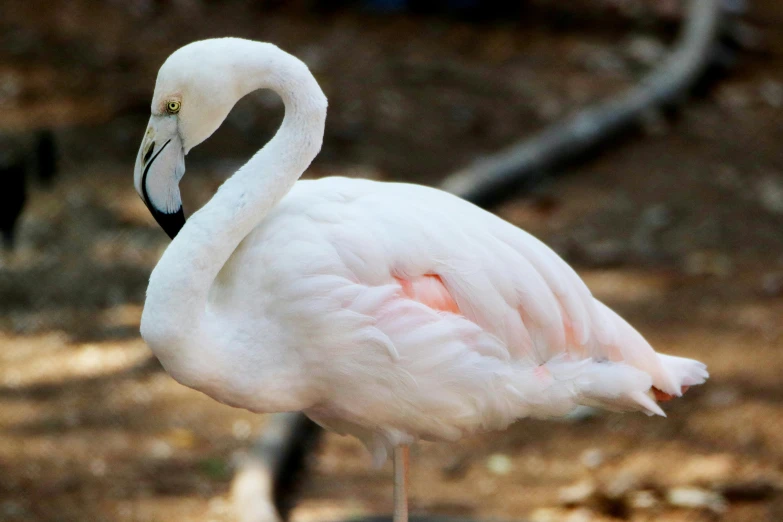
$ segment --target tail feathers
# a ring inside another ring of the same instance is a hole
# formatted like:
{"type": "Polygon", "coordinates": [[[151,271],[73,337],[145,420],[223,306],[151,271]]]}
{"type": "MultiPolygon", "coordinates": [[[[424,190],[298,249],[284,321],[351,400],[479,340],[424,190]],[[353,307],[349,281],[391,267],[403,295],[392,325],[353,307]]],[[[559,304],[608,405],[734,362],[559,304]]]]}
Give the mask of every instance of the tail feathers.
{"type": "Polygon", "coordinates": [[[601,355],[609,360],[617,362],[622,361],[650,375],[655,389],[670,397],[680,397],[689,386],[703,383],[708,377],[705,365],[695,360],[661,354],[654,351],[650,345],[639,332],[612,310],[598,301],[594,301],[602,312],[604,320],[614,329],[614,334],[609,344],[599,345],[599,350],[592,352],[594,356],[601,355]]]}
{"type": "MultiPolygon", "coordinates": [[[[575,404],[597,407],[617,412],[641,411],[649,415],[667,416],[655,400],[652,375],[623,362],[597,361],[587,359],[579,363],[555,364],[547,363],[546,367],[552,372],[552,376],[556,382],[568,384],[565,388],[571,392],[575,404]]],[[[704,383],[709,375],[704,364],[695,360],[662,354],[657,354],[672,383],[672,388],[680,397],[687,387],[704,383]]]]}
{"type": "Polygon", "coordinates": [[[579,392],[578,403],[583,405],[598,407],[612,411],[624,412],[629,411],[641,411],[649,415],[657,415],[665,417],[665,413],[650,395],[650,390],[652,386],[652,379],[650,375],[627,364],[605,361],[607,362],[593,362],[585,368],[585,372],[579,392]]]}
{"type": "Polygon", "coordinates": [[[686,358],[668,355],[659,353],[658,356],[662,364],[666,369],[674,382],[673,390],[664,390],[673,395],[678,396],[682,396],[682,388],[702,384],[708,379],[709,375],[705,364],[695,360],[686,358]]]}
{"type": "MultiPolygon", "coordinates": [[[[619,412],[642,411],[649,415],[666,415],[651,395],[652,377],[648,374],[625,363],[605,361],[597,362],[591,359],[576,361],[561,360],[557,357],[542,366],[551,377],[551,384],[543,395],[548,398],[547,410],[550,415],[561,415],[566,413],[555,407],[570,405],[569,411],[578,405],[591,406],[619,412]]],[[[540,412],[542,408],[530,408],[533,415],[540,412]]],[[[526,393],[527,398],[533,394],[526,393]]]]}

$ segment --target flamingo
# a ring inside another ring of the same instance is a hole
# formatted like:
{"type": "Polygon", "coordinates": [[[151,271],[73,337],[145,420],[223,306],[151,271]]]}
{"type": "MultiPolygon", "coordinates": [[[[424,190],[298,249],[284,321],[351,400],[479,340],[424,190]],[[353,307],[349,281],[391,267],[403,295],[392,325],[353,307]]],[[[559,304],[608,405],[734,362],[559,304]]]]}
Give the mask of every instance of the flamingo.
{"type": "Polygon", "coordinates": [[[666,416],[657,401],[678,396],[709,377],[704,363],[656,352],[634,328],[594,297],[574,271],[544,243],[502,219],[448,193],[422,185],[330,177],[317,180],[298,180],[322,147],[328,99],[305,64],[272,44],[231,37],[193,42],[173,52],[159,69],[151,105],[151,117],[135,163],[135,188],[159,224],[173,239],[150,276],[140,327],[143,338],[172,378],[225,404],[261,413],[300,411],[328,430],[357,437],[368,449],[377,466],[394,454],[394,522],[406,522],[409,446],[417,440],[453,441],[479,431],[503,429],[521,417],[561,417],[580,405],[666,416]],[[285,117],[276,135],[227,181],[202,208],[185,221],[178,185],[185,171],[184,155],[215,132],[239,98],[263,87],[275,91],[285,104],[285,117]]]}

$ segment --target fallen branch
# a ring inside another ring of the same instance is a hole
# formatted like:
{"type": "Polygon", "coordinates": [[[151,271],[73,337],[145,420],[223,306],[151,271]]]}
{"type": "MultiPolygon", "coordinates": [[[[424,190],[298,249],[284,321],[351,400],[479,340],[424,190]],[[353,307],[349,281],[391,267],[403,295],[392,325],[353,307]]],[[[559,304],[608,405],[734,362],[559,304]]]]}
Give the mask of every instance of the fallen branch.
{"type": "Polygon", "coordinates": [[[625,93],[597,105],[583,109],[572,116],[548,127],[532,137],[492,156],[479,161],[445,179],[441,187],[481,206],[489,206],[536,184],[547,174],[585,155],[619,134],[639,124],[653,112],[676,105],[685,99],[711,65],[715,45],[721,30],[721,0],[690,0],[687,7],[685,23],[675,49],[665,62],[625,93]]]}

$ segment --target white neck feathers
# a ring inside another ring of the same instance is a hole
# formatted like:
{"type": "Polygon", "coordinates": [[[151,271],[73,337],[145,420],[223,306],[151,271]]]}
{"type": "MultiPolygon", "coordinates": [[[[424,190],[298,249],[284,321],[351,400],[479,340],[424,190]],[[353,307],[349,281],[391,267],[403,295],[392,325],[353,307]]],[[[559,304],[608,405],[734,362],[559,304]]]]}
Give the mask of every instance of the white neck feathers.
{"type": "Polygon", "coordinates": [[[272,140],[224,183],[210,201],[190,218],[165,252],[151,276],[142,321],[142,335],[167,368],[187,363],[187,351],[209,342],[210,332],[200,331],[207,311],[207,298],[216,276],[240,243],[293,186],[320,150],[324,131],[327,103],[324,94],[304,63],[270,44],[231,39],[231,43],[225,47],[232,51],[225,59],[230,61],[231,80],[223,92],[233,93],[233,103],[246,94],[257,89],[268,88],[276,92],[285,103],[285,115],[282,125],[272,140]]]}

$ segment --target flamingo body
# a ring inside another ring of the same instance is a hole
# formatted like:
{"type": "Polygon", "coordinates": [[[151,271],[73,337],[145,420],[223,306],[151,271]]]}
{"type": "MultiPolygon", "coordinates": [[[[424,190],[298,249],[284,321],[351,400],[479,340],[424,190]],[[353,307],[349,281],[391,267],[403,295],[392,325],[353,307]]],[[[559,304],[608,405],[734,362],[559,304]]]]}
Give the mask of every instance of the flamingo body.
{"type": "Polygon", "coordinates": [[[314,181],[296,181],[321,148],[327,101],[305,64],[271,45],[235,39],[199,41],[174,52],[161,69],[152,102],[152,117],[136,162],[135,187],[160,223],[175,237],[151,275],[141,326],[142,335],[173,378],[224,403],[258,412],[302,411],[324,427],[360,438],[380,463],[389,451],[418,440],[456,440],[475,431],[501,429],[520,418],[562,416],[581,404],[664,415],[655,398],[679,397],[685,387],[702,383],[708,376],[704,365],[698,361],[656,353],[636,330],[593,296],[577,274],[556,254],[531,235],[477,207],[443,191],[417,185],[332,177],[314,181]],[[286,104],[286,115],[278,134],[222,186],[210,201],[185,223],[177,185],[184,172],[184,154],[212,134],[240,96],[259,88],[274,88],[286,104]]]}
{"type": "Polygon", "coordinates": [[[360,437],[379,462],[385,459],[387,449],[419,439],[454,440],[478,430],[501,429],[521,417],[563,415],[581,403],[663,414],[648,393],[653,387],[678,396],[682,386],[701,383],[706,374],[700,362],[659,356],[627,323],[595,299],[573,270],[543,243],[492,214],[444,192],[422,186],[342,178],[327,178],[316,181],[299,181],[272,212],[242,242],[220,272],[211,291],[208,309],[225,339],[221,357],[211,362],[218,386],[204,389],[218,400],[259,412],[301,410],[326,428],[360,437]]]}

